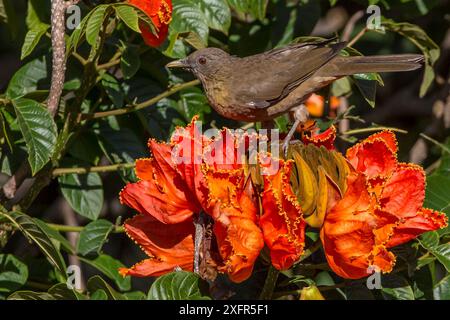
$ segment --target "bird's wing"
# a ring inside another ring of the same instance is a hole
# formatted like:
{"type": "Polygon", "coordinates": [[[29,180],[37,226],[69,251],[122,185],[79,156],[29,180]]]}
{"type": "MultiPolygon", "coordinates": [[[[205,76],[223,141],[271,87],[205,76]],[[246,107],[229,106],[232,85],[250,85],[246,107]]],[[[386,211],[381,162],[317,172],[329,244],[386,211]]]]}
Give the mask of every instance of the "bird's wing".
{"type": "Polygon", "coordinates": [[[239,97],[247,101],[248,104],[257,108],[265,108],[285,97],[300,84],[333,58],[345,47],[346,43],[339,43],[326,46],[329,41],[318,43],[312,43],[296,44],[280,49],[275,49],[259,55],[243,58],[239,74],[241,79],[233,79],[233,81],[240,83],[239,97]]]}

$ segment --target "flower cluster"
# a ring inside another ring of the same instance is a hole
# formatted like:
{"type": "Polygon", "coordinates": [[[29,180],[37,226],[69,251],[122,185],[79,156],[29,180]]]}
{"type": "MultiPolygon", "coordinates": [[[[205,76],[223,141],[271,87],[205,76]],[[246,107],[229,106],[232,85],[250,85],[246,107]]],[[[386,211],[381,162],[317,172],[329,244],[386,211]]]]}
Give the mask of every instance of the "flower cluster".
{"type": "Polygon", "coordinates": [[[219,138],[213,139],[200,134],[193,122],[185,128],[177,128],[169,144],[149,140],[149,146],[153,158],[136,160],[136,173],[140,181],[126,185],[120,195],[121,202],[137,210],[140,214],[126,221],[124,225],[127,233],[150,257],[128,269],[120,269],[121,275],[156,276],[172,271],[177,267],[193,271],[195,256],[194,223],[202,212],[212,220],[212,245],[208,246],[209,253],[201,256],[208,268],[227,274],[233,282],[245,281],[252,273],[254,264],[265,244],[269,248],[272,265],[279,270],[289,269],[300,259],[304,251],[306,226],[319,229],[325,255],[332,270],[341,277],[354,279],[365,277],[375,270],[390,272],[395,264],[395,255],[388,249],[404,243],[423,233],[445,227],[448,221],[444,214],[423,207],[426,174],[420,166],[397,162],[397,145],[395,135],[389,131],[383,131],[368,138],[348,150],[345,157],[333,149],[336,131],[333,127],[321,134],[303,138],[304,142],[292,147],[287,160],[266,154],[259,156],[258,174],[252,174],[249,166],[238,161],[238,150],[247,137],[238,137],[227,129],[221,130],[219,138]]]}
{"type": "Polygon", "coordinates": [[[147,25],[143,23],[140,24],[141,33],[144,40],[146,44],[152,47],[157,47],[161,45],[164,41],[168,35],[169,25],[172,19],[172,0],[127,0],[130,4],[135,6],[140,9],[151,19],[153,26],[153,30],[147,25]]]}

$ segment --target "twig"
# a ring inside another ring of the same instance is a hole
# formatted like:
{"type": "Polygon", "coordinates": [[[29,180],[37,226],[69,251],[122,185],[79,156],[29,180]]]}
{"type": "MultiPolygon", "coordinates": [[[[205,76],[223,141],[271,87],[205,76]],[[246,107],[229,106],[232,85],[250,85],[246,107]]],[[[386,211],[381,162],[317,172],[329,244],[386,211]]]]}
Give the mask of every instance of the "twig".
{"type": "Polygon", "coordinates": [[[102,166],[89,167],[67,168],[60,168],[54,169],[52,174],[55,177],[63,175],[74,174],[87,174],[93,172],[110,172],[117,171],[123,169],[135,168],[135,163],[121,163],[119,164],[110,165],[102,166]]]}
{"type": "Polygon", "coordinates": [[[369,28],[365,27],[348,43],[348,45],[346,46],[351,47],[369,30],[367,29],[369,28]]]}
{"type": "Polygon", "coordinates": [[[407,134],[409,132],[405,130],[392,127],[389,127],[381,126],[379,127],[375,127],[356,129],[351,130],[341,133],[344,135],[350,135],[367,133],[372,132],[380,131],[384,130],[388,130],[401,133],[403,134],[407,134]]]}
{"type": "Polygon", "coordinates": [[[80,120],[96,119],[110,116],[114,116],[121,115],[137,111],[148,107],[153,105],[161,100],[174,94],[184,89],[198,85],[201,82],[199,80],[195,80],[188,82],[176,85],[175,85],[164,92],[148,100],[136,105],[125,108],[102,112],[92,113],[85,113],[80,115],[80,120]]]}
{"type": "Polygon", "coordinates": [[[361,11],[358,11],[350,17],[344,29],[341,39],[343,41],[349,41],[352,33],[356,24],[364,15],[364,11],[363,10],[359,10],[361,11]]]}
{"type": "MultiPolygon", "coordinates": [[[[55,224],[47,223],[48,226],[57,231],[62,232],[78,232],[78,233],[83,231],[85,227],[83,226],[74,226],[55,224]]],[[[115,226],[112,232],[115,233],[121,233],[125,232],[124,228],[121,226],[115,226]]]]}

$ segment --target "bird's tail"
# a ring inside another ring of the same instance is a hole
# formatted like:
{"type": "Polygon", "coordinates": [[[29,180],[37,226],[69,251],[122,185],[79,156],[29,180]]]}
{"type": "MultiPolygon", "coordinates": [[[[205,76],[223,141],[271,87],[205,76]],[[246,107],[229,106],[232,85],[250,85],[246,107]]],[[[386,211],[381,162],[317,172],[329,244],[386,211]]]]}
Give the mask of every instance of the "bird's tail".
{"type": "Polygon", "coordinates": [[[424,55],[414,54],[399,54],[397,55],[362,56],[343,57],[339,57],[333,60],[333,66],[329,69],[333,74],[335,76],[345,76],[362,73],[381,72],[397,72],[410,71],[418,69],[423,65],[424,59],[424,55]]]}

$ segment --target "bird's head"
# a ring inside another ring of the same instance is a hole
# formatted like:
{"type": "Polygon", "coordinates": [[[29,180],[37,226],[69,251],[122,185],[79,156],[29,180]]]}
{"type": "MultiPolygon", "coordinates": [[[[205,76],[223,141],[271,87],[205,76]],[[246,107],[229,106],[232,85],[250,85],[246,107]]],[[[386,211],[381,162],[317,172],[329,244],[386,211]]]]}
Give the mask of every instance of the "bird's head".
{"type": "Polygon", "coordinates": [[[184,59],[173,61],[167,64],[166,67],[173,68],[183,68],[188,70],[192,72],[201,79],[206,77],[207,78],[213,77],[216,72],[227,62],[230,56],[229,54],[222,50],[217,48],[204,48],[206,49],[201,49],[194,52],[184,59]]]}

